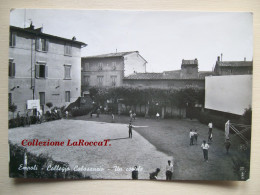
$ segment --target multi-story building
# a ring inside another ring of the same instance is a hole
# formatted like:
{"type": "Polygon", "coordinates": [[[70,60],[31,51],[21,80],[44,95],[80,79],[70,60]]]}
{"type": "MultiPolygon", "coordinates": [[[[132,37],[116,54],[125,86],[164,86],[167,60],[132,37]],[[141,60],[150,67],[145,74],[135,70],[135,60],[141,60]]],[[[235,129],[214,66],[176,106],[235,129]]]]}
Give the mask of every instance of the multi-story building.
{"type": "Polygon", "coordinates": [[[106,54],[102,55],[82,57],[82,87],[83,91],[88,89],[89,87],[96,86],[112,87],[113,86],[123,86],[123,78],[131,74],[139,72],[146,73],[146,67],[147,61],[140,55],[138,51],[132,51],[128,52],[122,52],[106,54]]]}
{"type": "Polygon", "coordinates": [[[24,113],[27,109],[27,100],[39,100],[41,109],[45,112],[47,110],[46,103],[50,102],[56,107],[66,106],[71,102],[75,101],[80,95],[81,87],[81,48],[87,45],[82,42],[76,41],[75,37],[68,39],[48,34],[43,33],[41,28],[35,29],[32,24],[27,28],[22,28],[10,26],[9,69],[9,104],[15,104],[17,107],[17,111],[24,113]]]}
{"type": "Polygon", "coordinates": [[[199,72],[198,69],[198,60],[197,59],[193,60],[182,60],[181,70],[167,71],[165,71],[161,73],[135,73],[124,78],[123,83],[127,86],[143,87],[160,88],[177,88],[192,87],[205,88],[205,76],[209,76],[213,74],[213,72],[211,71],[203,71],[199,72]]]}
{"type": "Polygon", "coordinates": [[[244,61],[222,61],[222,58],[221,60],[219,55],[218,58],[216,62],[216,64],[214,68],[214,73],[216,76],[225,75],[241,75],[252,74],[253,68],[253,62],[251,61],[246,61],[246,58],[244,58],[244,61]]]}

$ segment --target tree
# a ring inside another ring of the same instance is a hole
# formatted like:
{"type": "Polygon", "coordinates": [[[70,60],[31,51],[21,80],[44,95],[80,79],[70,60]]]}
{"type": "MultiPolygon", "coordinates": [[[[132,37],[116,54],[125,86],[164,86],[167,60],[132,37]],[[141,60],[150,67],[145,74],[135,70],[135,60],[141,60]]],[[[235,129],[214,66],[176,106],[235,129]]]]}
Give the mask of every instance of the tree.
{"type": "Polygon", "coordinates": [[[47,104],[46,102],[46,106],[50,109],[52,106],[53,108],[53,103],[52,102],[48,102],[47,104]]]}
{"type": "Polygon", "coordinates": [[[251,125],[252,117],[252,110],[250,106],[247,110],[246,108],[245,111],[242,117],[242,119],[243,123],[247,125],[251,125]]]}
{"type": "Polygon", "coordinates": [[[17,107],[14,103],[10,105],[9,106],[9,111],[13,113],[13,117],[14,119],[14,114],[17,109],[17,107]]]}

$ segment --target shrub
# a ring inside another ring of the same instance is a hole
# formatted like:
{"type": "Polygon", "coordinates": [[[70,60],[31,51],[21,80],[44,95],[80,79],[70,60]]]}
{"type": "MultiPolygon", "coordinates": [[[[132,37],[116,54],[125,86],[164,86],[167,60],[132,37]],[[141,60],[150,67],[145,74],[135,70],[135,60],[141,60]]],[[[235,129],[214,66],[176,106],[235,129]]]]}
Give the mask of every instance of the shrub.
{"type": "Polygon", "coordinates": [[[80,108],[76,107],[76,108],[71,109],[71,114],[73,117],[86,115],[92,110],[89,108],[80,108]]]}
{"type": "Polygon", "coordinates": [[[13,117],[14,119],[14,114],[17,109],[17,106],[15,104],[11,104],[10,106],[9,104],[9,111],[13,113],[13,117]]]}
{"type": "Polygon", "coordinates": [[[53,104],[52,102],[48,102],[47,104],[46,102],[46,106],[49,108],[50,108],[54,105],[53,104]]]}
{"type": "MultiPolygon", "coordinates": [[[[247,160],[243,160],[239,158],[234,157],[232,158],[233,166],[233,171],[236,176],[237,176],[238,180],[240,180],[244,181],[248,179],[249,178],[250,166],[250,162],[247,160]]],[[[250,159],[249,157],[248,159],[250,159]]]]}
{"type": "Polygon", "coordinates": [[[242,124],[251,125],[252,119],[252,111],[251,107],[247,109],[245,109],[245,111],[241,119],[243,122],[244,123],[242,124]]]}
{"type": "Polygon", "coordinates": [[[10,143],[10,151],[9,172],[9,176],[12,177],[24,177],[24,171],[22,170],[18,170],[19,166],[24,163],[24,153],[26,152],[27,156],[27,167],[36,165],[38,169],[33,171],[27,171],[27,178],[54,178],[81,179],[85,178],[86,179],[92,179],[89,177],[84,177],[82,173],[71,170],[66,172],[56,171],[47,171],[46,169],[49,164],[56,165],[62,167],[69,167],[69,164],[60,161],[56,161],[47,155],[43,154],[41,154],[37,156],[29,152],[27,152],[26,149],[20,146],[16,145],[14,145],[10,143]]]}

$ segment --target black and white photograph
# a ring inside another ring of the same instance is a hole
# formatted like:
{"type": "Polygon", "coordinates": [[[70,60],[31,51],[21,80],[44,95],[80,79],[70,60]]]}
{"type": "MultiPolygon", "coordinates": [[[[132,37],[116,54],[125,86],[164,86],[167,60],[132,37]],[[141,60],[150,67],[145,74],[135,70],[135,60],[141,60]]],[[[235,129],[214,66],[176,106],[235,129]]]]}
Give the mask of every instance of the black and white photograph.
{"type": "Polygon", "coordinates": [[[253,40],[253,14],[249,12],[208,12],[160,11],[93,10],[38,9],[10,9],[8,93],[8,106],[9,178],[42,178],[106,180],[110,179],[135,180],[216,180],[245,181],[250,178],[251,127],[252,119],[253,40]]]}

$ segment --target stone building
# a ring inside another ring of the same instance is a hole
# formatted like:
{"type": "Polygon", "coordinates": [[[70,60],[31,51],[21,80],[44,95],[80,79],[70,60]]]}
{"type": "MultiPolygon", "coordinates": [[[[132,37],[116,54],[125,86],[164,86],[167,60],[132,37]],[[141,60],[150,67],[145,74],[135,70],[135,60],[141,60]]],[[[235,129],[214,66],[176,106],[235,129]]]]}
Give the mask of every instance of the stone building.
{"type": "Polygon", "coordinates": [[[138,51],[131,51],[129,52],[122,52],[106,54],[101,55],[93,56],[82,57],[81,61],[82,67],[81,71],[82,81],[82,86],[83,94],[89,87],[98,86],[108,87],[117,86],[123,86],[123,78],[131,74],[135,73],[146,72],[146,67],[147,61],[140,55],[138,51]]]}
{"type": "Polygon", "coordinates": [[[35,29],[32,24],[27,28],[21,28],[13,26],[10,26],[9,57],[9,85],[8,89],[9,97],[9,104],[13,104],[17,105],[17,109],[21,114],[27,111],[27,100],[40,100],[40,106],[43,111],[47,111],[46,103],[50,102],[56,107],[66,106],[77,99],[80,95],[81,83],[81,48],[86,46],[86,44],[82,42],[76,41],[75,37],[72,39],[68,39],[48,34],[42,32],[42,28],[35,29]]]}
{"type": "Polygon", "coordinates": [[[205,76],[209,76],[213,74],[213,72],[211,71],[203,71],[199,72],[198,69],[198,61],[199,60],[196,59],[192,60],[182,60],[181,68],[180,70],[166,71],[165,71],[161,73],[135,73],[124,78],[124,85],[129,86],[141,87],[162,88],[177,88],[192,87],[205,88],[205,76]]]}
{"type": "Polygon", "coordinates": [[[221,75],[243,75],[252,74],[253,68],[253,62],[251,61],[246,61],[246,58],[244,58],[244,61],[222,61],[222,57],[220,58],[219,55],[215,65],[214,70],[214,75],[218,76],[221,75]]]}

